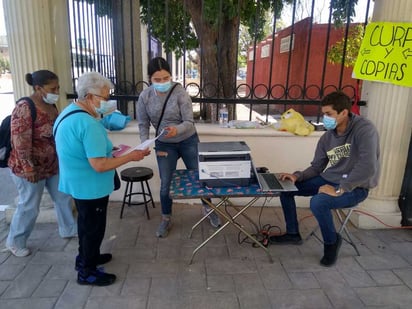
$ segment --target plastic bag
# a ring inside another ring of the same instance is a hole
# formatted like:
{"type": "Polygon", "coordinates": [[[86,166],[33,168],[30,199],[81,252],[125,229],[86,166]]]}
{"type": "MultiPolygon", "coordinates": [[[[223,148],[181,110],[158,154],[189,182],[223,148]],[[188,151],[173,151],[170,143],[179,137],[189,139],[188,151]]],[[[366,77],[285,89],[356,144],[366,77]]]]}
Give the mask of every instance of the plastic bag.
{"type": "Polygon", "coordinates": [[[112,131],[124,129],[129,121],[131,120],[130,116],[123,115],[123,114],[117,111],[105,116],[101,119],[101,121],[105,128],[112,131]]]}

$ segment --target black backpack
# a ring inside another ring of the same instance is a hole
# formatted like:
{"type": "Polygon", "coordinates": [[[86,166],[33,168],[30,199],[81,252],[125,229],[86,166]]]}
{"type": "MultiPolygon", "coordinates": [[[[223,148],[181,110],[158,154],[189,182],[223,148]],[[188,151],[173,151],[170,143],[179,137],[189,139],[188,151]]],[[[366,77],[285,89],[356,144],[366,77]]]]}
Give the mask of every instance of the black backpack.
{"type": "MultiPolygon", "coordinates": [[[[8,115],[2,122],[0,128],[0,168],[8,167],[8,160],[10,155],[11,149],[11,115],[8,115]]],[[[37,114],[34,102],[28,97],[24,97],[19,99],[16,104],[23,100],[25,100],[29,102],[31,113],[33,129],[34,129],[34,123],[36,119],[37,114]]]]}

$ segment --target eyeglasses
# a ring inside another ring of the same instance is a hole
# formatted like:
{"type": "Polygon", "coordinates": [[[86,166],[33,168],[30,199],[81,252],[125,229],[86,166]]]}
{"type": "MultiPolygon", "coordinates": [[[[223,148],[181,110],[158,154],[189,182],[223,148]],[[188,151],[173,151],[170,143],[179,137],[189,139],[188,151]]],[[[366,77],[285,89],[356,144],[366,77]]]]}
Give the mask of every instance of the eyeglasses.
{"type": "Polygon", "coordinates": [[[96,94],[92,93],[88,93],[94,96],[100,97],[101,98],[105,100],[109,100],[109,98],[96,94]]]}

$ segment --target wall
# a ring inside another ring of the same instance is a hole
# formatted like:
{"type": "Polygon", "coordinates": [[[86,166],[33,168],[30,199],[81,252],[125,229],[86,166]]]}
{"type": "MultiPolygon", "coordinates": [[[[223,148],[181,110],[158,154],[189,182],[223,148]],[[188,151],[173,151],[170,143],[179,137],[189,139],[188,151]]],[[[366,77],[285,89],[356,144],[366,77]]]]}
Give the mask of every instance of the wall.
{"type": "MultiPolygon", "coordinates": [[[[308,166],[312,160],[315,148],[319,138],[324,132],[313,132],[310,136],[304,137],[296,136],[290,133],[277,131],[272,128],[256,129],[243,129],[221,128],[217,125],[209,124],[196,124],[201,142],[222,141],[245,141],[251,150],[251,155],[256,166],[266,166],[273,172],[291,172],[302,169],[308,166]]],[[[123,144],[134,146],[140,143],[137,124],[137,121],[131,121],[125,129],[121,131],[113,131],[108,133],[114,145],[123,144]]],[[[139,162],[129,163],[119,168],[119,172],[127,167],[138,166],[144,166],[153,169],[154,176],[149,182],[155,201],[159,201],[159,193],[160,183],[154,149],[152,154],[139,162]]],[[[113,201],[121,201],[124,192],[125,184],[123,183],[121,189],[113,193],[110,198],[113,201]]],[[[281,206],[277,198],[270,201],[265,205],[274,206],[281,206]]],[[[302,198],[297,200],[298,206],[307,206],[306,199],[302,198]]],[[[184,168],[183,163],[179,161],[178,168],[184,168]]],[[[262,205],[264,199],[260,199],[256,205],[262,205]]]]}
{"type": "MultiPolygon", "coordinates": [[[[276,33],[274,40],[273,55],[272,54],[272,40],[271,36],[257,44],[254,62],[250,57],[247,66],[247,84],[256,86],[254,95],[259,98],[267,97],[267,88],[260,85],[270,85],[270,92],[271,98],[288,99],[319,99],[319,89],[323,88],[326,94],[338,89],[341,69],[341,64],[333,64],[324,60],[327,51],[326,44],[330,47],[343,39],[345,32],[345,28],[336,28],[332,26],[328,37],[328,24],[312,24],[309,17],[296,23],[293,29],[294,37],[294,44],[291,52],[281,52],[281,40],[290,36],[292,28],[288,27],[276,33]],[[268,52],[262,56],[262,48],[268,48],[268,52]],[[285,94],[285,84],[288,90],[285,94]]],[[[353,67],[345,67],[343,71],[342,83],[345,93],[352,98],[355,94],[357,80],[351,77],[353,67]]],[[[286,108],[293,108],[307,116],[318,115],[318,106],[303,106],[290,104],[286,108]]],[[[253,49],[249,49],[249,54],[253,53],[253,49]]],[[[358,24],[353,24],[352,27],[358,24]]]]}

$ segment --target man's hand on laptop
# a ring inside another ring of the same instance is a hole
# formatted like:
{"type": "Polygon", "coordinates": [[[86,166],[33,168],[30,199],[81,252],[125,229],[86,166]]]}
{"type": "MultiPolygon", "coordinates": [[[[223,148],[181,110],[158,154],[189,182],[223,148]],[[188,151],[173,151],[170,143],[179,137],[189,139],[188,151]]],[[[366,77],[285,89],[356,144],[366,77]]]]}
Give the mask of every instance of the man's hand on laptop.
{"type": "Polygon", "coordinates": [[[279,176],[280,180],[284,181],[287,180],[289,180],[293,182],[291,183],[295,183],[297,179],[297,176],[293,174],[285,173],[280,173],[279,176]]]}

